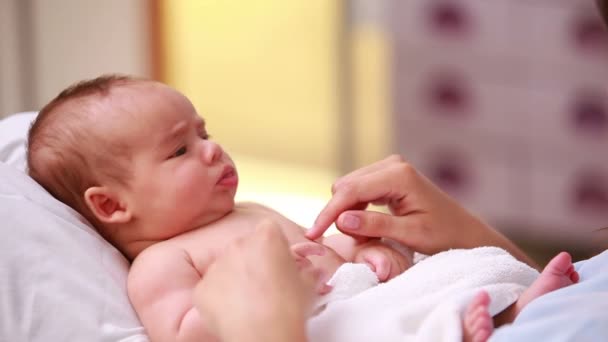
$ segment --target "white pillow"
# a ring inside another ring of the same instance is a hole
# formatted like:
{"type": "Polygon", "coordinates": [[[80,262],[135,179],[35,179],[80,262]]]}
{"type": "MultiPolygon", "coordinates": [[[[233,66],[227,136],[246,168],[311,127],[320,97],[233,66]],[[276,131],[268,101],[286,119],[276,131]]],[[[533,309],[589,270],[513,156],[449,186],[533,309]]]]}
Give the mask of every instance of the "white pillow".
{"type": "Polygon", "coordinates": [[[16,163],[19,168],[24,169],[24,138],[32,116],[28,120],[11,118],[0,121],[0,183],[0,341],[149,341],[129,302],[126,292],[126,279],[128,271],[128,262],[118,251],[93,230],[79,214],[55,199],[25,173],[2,161],[16,163]],[[5,132],[11,133],[12,140],[6,138],[5,132]],[[17,127],[24,128],[20,133],[13,130],[17,127]]]}
{"type": "Polygon", "coordinates": [[[4,162],[13,166],[21,170],[25,170],[26,164],[25,151],[26,147],[27,133],[31,123],[37,115],[37,112],[24,112],[22,113],[14,114],[0,121],[0,162],[4,162]]]}

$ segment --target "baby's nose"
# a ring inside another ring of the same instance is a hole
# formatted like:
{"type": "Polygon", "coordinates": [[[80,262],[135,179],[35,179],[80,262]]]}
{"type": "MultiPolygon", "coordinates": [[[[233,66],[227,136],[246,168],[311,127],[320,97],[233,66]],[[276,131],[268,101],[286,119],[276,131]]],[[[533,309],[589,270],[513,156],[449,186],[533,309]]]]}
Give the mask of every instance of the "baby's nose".
{"type": "Polygon", "coordinates": [[[203,160],[205,163],[210,165],[219,160],[223,152],[222,148],[216,143],[212,141],[208,140],[206,140],[205,142],[204,140],[203,156],[203,160]]]}

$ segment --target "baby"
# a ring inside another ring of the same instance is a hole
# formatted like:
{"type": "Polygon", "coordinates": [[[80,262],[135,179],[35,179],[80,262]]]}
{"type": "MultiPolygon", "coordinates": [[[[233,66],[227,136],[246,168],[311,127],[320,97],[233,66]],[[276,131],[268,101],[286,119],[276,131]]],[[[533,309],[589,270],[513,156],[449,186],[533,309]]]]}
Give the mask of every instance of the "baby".
{"type": "Polygon", "coordinates": [[[133,261],[128,278],[128,293],[134,308],[152,340],[167,341],[214,340],[205,327],[205,320],[193,306],[193,289],[225,246],[236,238],[252,232],[260,221],[270,219],[277,222],[291,245],[296,259],[314,267],[323,284],[344,261],[361,262],[369,265],[381,281],[387,281],[411,266],[411,257],[378,240],[360,243],[345,235],[326,236],[313,243],[304,237],[304,229],[272,210],[254,203],[234,203],[239,178],[234,163],[221,146],[209,139],[205,123],[185,96],[164,84],[130,77],[110,75],[79,83],[66,89],[41,110],[29,133],[28,158],[29,174],[55,197],[80,213],[95,227],[100,234],[133,261]]]}

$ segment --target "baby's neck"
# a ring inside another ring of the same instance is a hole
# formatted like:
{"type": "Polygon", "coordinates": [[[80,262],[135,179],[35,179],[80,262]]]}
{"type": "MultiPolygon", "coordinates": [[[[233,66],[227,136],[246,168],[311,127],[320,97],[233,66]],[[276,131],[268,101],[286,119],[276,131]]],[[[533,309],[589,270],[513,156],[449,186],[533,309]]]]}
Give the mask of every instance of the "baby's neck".
{"type": "Polygon", "coordinates": [[[147,241],[142,240],[138,241],[132,241],[131,243],[124,245],[124,248],[118,248],[127,258],[131,262],[144,250],[149,247],[157,243],[163,241],[147,241]]]}
{"type": "Polygon", "coordinates": [[[168,239],[169,238],[157,239],[150,239],[140,232],[144,231],[138,222],[131,222],[115,227],[105,227],[107,234],[103,234],[105,239],[111,243],[115,247],[131,262],[142,252],[153,245],[168,239]]]}
{"type": "Polygon", "coordinates": [[[184,234],[209,225],[221,220],[231,213],[233,213],[239,206],[235,206],[232,210],[221,216],[207,222],[190,224],[188,228],[177,229],[180,233],[173,236],[164,237],[158,239],[146,238],[142,236],[141,232],[144,231],[141,226],[146,223],[136,221],[115,229],[111,229],[117,234],[107,239],[116,247],[132,262],[141,252],[155,244],[175,238],[184,234]]]}

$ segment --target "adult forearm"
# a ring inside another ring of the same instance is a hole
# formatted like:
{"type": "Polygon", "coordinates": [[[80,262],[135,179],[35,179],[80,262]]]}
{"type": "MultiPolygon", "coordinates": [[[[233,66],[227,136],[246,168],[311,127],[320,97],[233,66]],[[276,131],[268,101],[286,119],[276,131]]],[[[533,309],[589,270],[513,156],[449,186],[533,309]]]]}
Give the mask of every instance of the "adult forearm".
{"type": "Polygon", "coordinates": [[[499,247],[504,249],[514,256],[518,260],[527,264],[539,270],[541,269],[538,264],[527,255],[514,243],[502,234],[481,220],[477,220],[476,225],[479,227],[475,230],[475,235],[467,237],[468,242],[466,247],[470,248],[489,245],[499,247]]]}
{"type": "Polygon", "coordinates": [[[501,235],[497,238],[496,246],[503,248],[509,252],[517,259],[531,266],[540,271],[541,267],[510,240],[505,237],[501,235]]]}

